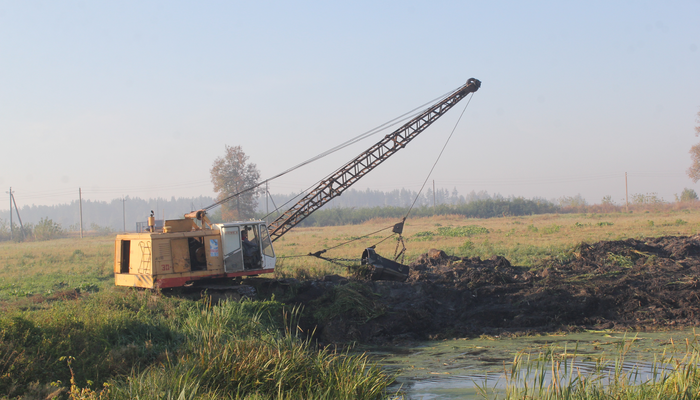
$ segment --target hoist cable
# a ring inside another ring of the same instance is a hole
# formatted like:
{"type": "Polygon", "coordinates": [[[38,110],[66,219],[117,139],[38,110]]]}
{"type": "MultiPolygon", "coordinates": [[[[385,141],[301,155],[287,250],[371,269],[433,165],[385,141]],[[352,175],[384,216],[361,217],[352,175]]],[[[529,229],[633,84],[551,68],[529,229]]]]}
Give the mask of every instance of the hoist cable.
{"type": "MultiPolygon", "coordinates": [[[[395,125],[413,117],[421,112],[424,107],[450,95],[455,92],[454,90],[447,93],[421,105],[402,115],[382,124],[351,139],[319,154],[309,159],[263,181],[251,187],[244,189],[221,200],[203,209],[208,211],[219,205],[223,204],[236,197],[242,194],[256,189],[264,184],[320,159],[362,140],[395,125]]],[[[321,179],[311,186],[308,190],[314,187],[324,179],[321,179]]]]}
{"type": "Polygon", "coordinates": [[[334,249],[345,245],[361,239],[366,238],[370,236],[383,231],[389,229],[393,228],[393,225],[388,227],[380,229],[374,232],[372,232],[363,236],[358,237],[337,245],[312,254],[310,253],[309,255],[317,254],[322,254],[329,250],[333,250],[334,249]]]}
{"type": "MultiPolygon", "coordinates": [[[[338,149],[346,147],[359,141],[360,140],[386,129],[422,113],[427,105],[434,103],[451,95],[456,91],[454,90],[427,102],[400,116],[379,126],[348,141],[343,144],[336,147],[338,149]]],[[[342,167],[339,168],[320,179],[304,190],[280,206],[280,208],[285,206],[317,186],[321,182],[338,172],[342,167]]],[[[268,180],[262,182],[261,184],[271,180],[309,163],[308,159],[307,161],[280,174],[267,179],[268,180]]],[[[267,214],[263,219],[266,218],[273,213],[279,210],[278,208],[267,214]]],[[[322,158],[318,156],[312,160],[322,158]]]]}
{"type": "Polygon", "coordinates": [[[266,181],[272,180],[295,170],[310,163],[333,153],[355,143],[397,124],[411,118],[420,113],[416,110],[423,110],[424,107],[450,95],[455,91],[451,91],[445,94],[427,102],[397,117],[344,142],[309,159],[279,174],[267,179],[266,181]]]}
{"type": "MultiPolygon", "coordinates": [[[[394,227],[393,225],[367,234],[350,240],[339,244],[335,246],[322,250],[304,255],[280,256],[276,258],[286,258],[309,257],[314,257],[338,264],[333,260],[350,261],[358,261],[353,259],[332,259],[325,257],[320,256],[328,251],[348,244],[358,240],[363,239],[375,234],[394,227]]],[[[381,240],[372,246],[371,247],[373,248],[390,238],[395,234],[393,232],[392,234],[381,240]]]]}
{"type": "MultiPolygon", "coordinates": [[[[433,171],[440,159],[464,114],[473,96],[473,92],[472,94],[469,98],[463,110],[455,124],[452,130],[432,167],[431,168],[415,200],[402,220],[402,225],[408,217],[420,194],[424,188],[433,171]]],[[[310,255],[314,255],[320,258],[320,254],[322,254],[329,250],[333,249],[374,234],[390,228],[394,228],[396,225],[385,228],[375,232],[338,245],[310,255]]],[[[372,246],[375,247],[388,239],[398,232],[398,240],[402,241],[401,231],[393,233],[372,246]]],[[[395,256],[398,258],[400,254],[395,256]]],[[[398,242],[397,244],[397,250],[398,248],[398,242]]]]}
{"type": "MultiPolygon", "coordinates": [[[[473,96],[473,92],[459,117],[438,156],[431,168],[421,188],[403,220],[404,223],[406,220],[430,177],[433,171],[440,159],[464,114],[473,96]]],[[[333,247],[319,251],[315,253],[309,253],[309,256],[313,256],[322,259],[327,259],[321,256],[321,254],[336,248],[353,242],[385,230],[390,228],[394,228],[395,225],[381,229],[377,231],[351,240],[337,245],[333,247]]],[[[374,245],[372,247],[376,246],[387,240],[396,233],[391,234],[374,245]]],[[[399,240],[402,239],[401,233],[399,233],[399,240]]]]}
{"type": "MultiPolygon", "coordinates": [[[[273,212],[274,212],[279,209],[276,205],[273,198],[272,194],[268,191],[270,190],[266,190],[266,192],[272,202],[275,209],[273,212]]],[[[262,219],[265,219],[270,215],[273,213],[269,213],[262,219]]],[[[279,212],[278,213],[279,215],[279,212]]]]}
{"type": "Polygon", "coordinates": [[[404,218],[404,222],[408,218],[419,197],[428,181],[433,171],[440,159],[456,129],[464,114],[473,96],[472,92],[463,110],[455,124],[452,130],[438,156],[430,170],[426,178],[416,196],[407,213],[404,218]]]}
{"type": "Polygon", "coordinates": [[[373,248],[387,240],[392,237],[396,233],[392,233],[392,234],[388,236],[376,243],[372,246],[373,248]]]}

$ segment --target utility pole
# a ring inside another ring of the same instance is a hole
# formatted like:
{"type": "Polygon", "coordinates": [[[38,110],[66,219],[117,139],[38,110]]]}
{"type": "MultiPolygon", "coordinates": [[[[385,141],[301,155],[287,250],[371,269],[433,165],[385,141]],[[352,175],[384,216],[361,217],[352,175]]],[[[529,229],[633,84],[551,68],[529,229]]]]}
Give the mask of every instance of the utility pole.
{"type": "Polygon", "coordinates": [[[83,221],[82,202],[82,192],[80,187],[79,189],[79,203],[80,223],[80,237],[82,240],[83,236],[83,221]]]}
{"type": "Polygon", "coordinates": [[[124,196],[123,199],[123,232],[126,232],[125,223],[125,202],[126,200],[124,196]]]}
{"type": "Polygon", "coordinates": [[[436,207],[436,201],[435,186],[435,182],[433,179],[433,194],[434,206],[434,210],[436,207]]]}
{"type": "Polygon", "coordinates": [[[268,187],[269,183],[270,182],[266,181],[266,224],[268,223],[269,209],[269,200],[268,202],[269,196],[269,191],[268,187]]]}
{"type": "Polygon", "coordinates": [[[628,193],[628,187],[627,172],[625,172],[625,182],[626,200],[626,211],[628,214],[629,210],[628,193]]]}
{"type": "MultiPolygon", "coordinates": [[[[240,215],[240,195],[238,195],[236,196],[237,206],[236,204],[237,210],[237,217],[236,215],[237,220],[242,220],[241,216],[240,215]]],[[[236,182],[235,185],[236,189],[236,193],[238,193],[238,182],[236,182]]]]}
{"type": "Polygon", "coordinates": [[[10,226],[11,234],[10,239],[13,240],[13,228],[12,209],[12,190],[10,186],[9,193],[8,191],[10,198],[9,196],[10,202],[9,212],[10,214],[10,226]]]}
{"type": "MultiPolygon", "coordinates": [[[[10,197],[11,195],[11,200],[14,204],[15,210],[17,214],[20,225],[22,235],[22,239],[25,240],[26,238],[23,228],[23,224],[22,223],[20,214],[18,208],[16,204],[16,200],[15,200],[13,195],[11,192],[10,197]]],[[[11,213],[11,208],[10,211],[11,213]]]]}

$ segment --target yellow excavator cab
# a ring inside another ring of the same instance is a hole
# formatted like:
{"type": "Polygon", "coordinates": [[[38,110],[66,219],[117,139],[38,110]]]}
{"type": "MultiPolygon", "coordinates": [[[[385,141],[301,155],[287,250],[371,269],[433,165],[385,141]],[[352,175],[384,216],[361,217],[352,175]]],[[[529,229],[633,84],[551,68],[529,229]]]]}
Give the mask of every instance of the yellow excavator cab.
{"type": "Polygon", "coordinates": [[[189,218],[178,220],[170,220],[166,221],[162,232],[149,232],[117,235],[115,243],[115,285],[120,286],[130,286],[146,288],[162,288],[186,286],[198,280],[220,278],[229,278],[274,272],[276,256],[264,221],[241,221],[210,225],[210,229],[201,229],[189,218]]]}

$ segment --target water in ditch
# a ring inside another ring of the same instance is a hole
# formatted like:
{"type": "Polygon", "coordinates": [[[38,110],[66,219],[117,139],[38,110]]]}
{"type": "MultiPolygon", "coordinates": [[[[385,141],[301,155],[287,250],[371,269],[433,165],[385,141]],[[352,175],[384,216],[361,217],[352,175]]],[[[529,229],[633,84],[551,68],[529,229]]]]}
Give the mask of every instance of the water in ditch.
{"type": "MultiPolygon", "coordinates": [[[[508,338],[484,336],[479,338],[424,342],[402,347],[369,348],[365,350],[390,373],[396,374],[397,378],[392,390],[407,399],[484,399],[483,393],[487,392],[490,398],[505,393],[514,359],[519,356],[522,361],[549,360],[553,357],[558,360],[567,360],[563,365],[583,374],[600,373],[604,384],[606,375],[614,374],[616,368],[632,374],[632,380],[640,383],[651,379],[665,366],[660,362],[664,356],[681,359],[698,344],[699,331],[685,330],[686,331],[629,333],[609,332],[591,332],[508,338]],[[619,360],[624,353],[624,362],[616,366],[615,359],[619,360]]],[[[551,380],[551,373],[544,373],[545,385],[551,380]]]]}

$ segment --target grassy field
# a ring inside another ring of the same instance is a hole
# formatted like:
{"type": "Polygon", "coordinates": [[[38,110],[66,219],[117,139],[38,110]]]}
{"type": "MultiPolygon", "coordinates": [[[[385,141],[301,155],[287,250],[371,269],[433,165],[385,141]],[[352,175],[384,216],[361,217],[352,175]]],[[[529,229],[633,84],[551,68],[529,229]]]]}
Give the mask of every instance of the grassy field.
{"type": "MultiPolygon", "coordinates": [[[[406,221],[404,232],[407,250],[404,262],[408,263],[432,248],[442,249],[451,255],[489,258],[495,255],[506,256],[514,265],[531,266],[546,260],[581,242],[676,235],[694,235],[700,231],[700,210],[683,210],[664,209],[627,213],[573,214],[554,214],[484,219],[471,219],[455,216],[444,216],[410,219],[406,221]]],[[[78,289],[82,291],[95,291],[113,286],[113,236],[70,238],[24,243],[0,242],[0,301],[26,298],[32,295],[51,297],[67,289],[78,289]]],[[[398,220],[374,220],[358,225],[299,228],[292,230],[274,244],[278,260],[276,277],[312,278],[330,274],[347,275],[347,268],[308,255],[325,249],[324,257],[351,260],[340,262],[347,265],[357,264],[364,248],[377,244],[391,234],[391,228],[398,220]],[[383,231],[362,237],[383,229],[383,231]]],[[[397,243],[393,237],[377,245],[377,253],[388,258],[393,258],[397,243]]]]}
{"type": "MultiPolygon", "coordinates": [[[[442,216],[407,220],[404,229],[407,250],[406,257],[407,263],[433,248],[441,249],[451,255],[489,258],[495,255],[505,256],[515,265],[531,266],[581,242],[591,243],[603,240],[619,240],[629,238],[652,237],[671,235],[693,235],[700,231],[700,210],[683,210],[663,209],[625,213],[571,214],[553,214],[483,219],[472,219],[456,216],[442,216]]],[[[364,249],[379,242],[391,233],[389,229],[335,248],[339,245],[368,234],[392,226],[399,220],[374,220],[360,225],[317,228],[299,228],[291,231],[275,243],[275,250],[279,258],[277,275],[302,278],[333,273],[344,274],[343,268],[319,259],[305,255],[329,248],[323,257],[358,260],[364,249]]],[[[393,258],[397,242],[392,238],[377,245],[377,253],[388,258],[393,258]]]]}
{"type": "MultiPolygon", "coordinates": [[[[109,383],[109,390],[101,393],[107,398],[252,398],[382,398],[391,379],[362,357],[317,350],[293,334],[294,311],[275,301],[212,304],[159,296],[151,293],[113,286],[113,236],[17,243],[0,242],[0,398],[27,394],[31,398],[45,398],[54,391],[66,399],[71,389],[71,380],[75,381],[72,398],[98,398],[103,383],[109,383]]],[[[629,213],[541,215],[484,219],[468,219],[454,216],[408,219],[404,232],[408,249],[406,263],[435,247],[449,254],[485,258],[501,254],[517,265],[535,266],[581,242],[672,235],[694,235],[700,228],[700,210],[659,209],[629,213]]],[[[364,248],[379,242],[391,233],[395,220],[374,220],[360,225],[294,229],[274,244],[279,259],[277,277],[315,277],[332,273],[347,274],[343,267],[305,255],[326,249],[325,257],[358,260],[364,248]],[[334,247],[357,238],[346,246],[334,247]]],[[[391,258],[397,245],[391,238],[378,245],[377,253],[391,258]]]]}
{"type": "Polygon", "coordinates": [[[393,380],[364,356],[319,349],[298,334],[296,327],[300,312],[275,301],[230,301],[217,304],[163,296],[153,292],[113,286],[113,237],[82,239],[62,239],[42,242],[0,243],[0,399],[13,398],[38,399],[52,398],[91,399],[267,399],[271,398],[376,399],[386,397],[385,389],[393,380]]]}
{"type": "Polygon", "coordinates": [[[0,301],[15,298],[22,298],[36,294],[50,297],[67,289],[79,289],[83,291],[94,291],[113,285],[113,256],[114,238],[105,236],[81,239],[70,238],[45,241],[18,243],[8,242],[0,242],[0,301]]]}

